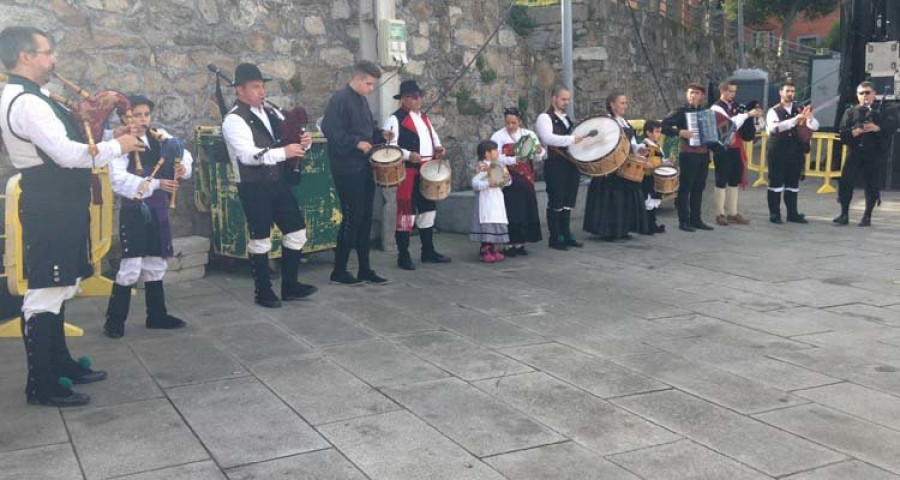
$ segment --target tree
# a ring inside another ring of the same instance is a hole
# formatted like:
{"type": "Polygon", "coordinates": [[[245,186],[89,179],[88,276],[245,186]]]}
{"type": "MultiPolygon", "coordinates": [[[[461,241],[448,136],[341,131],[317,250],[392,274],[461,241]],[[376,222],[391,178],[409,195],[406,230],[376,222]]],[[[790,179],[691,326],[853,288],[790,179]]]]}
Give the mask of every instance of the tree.
{"type": "MultiPolygon", "coordinates": [[[[782,30],[779,46],[779,55],[782,51],[784,42],[788,39],[792,26],[800,14],[811,21],[829,14],[839,7],[840,0],[743,0],[744,22],[749,25],[765,23],[771,19],[781,22],[782,30]]],[[[738,0],[726,0],[725,7],[730,16],[737,17],[738,0]]]]}

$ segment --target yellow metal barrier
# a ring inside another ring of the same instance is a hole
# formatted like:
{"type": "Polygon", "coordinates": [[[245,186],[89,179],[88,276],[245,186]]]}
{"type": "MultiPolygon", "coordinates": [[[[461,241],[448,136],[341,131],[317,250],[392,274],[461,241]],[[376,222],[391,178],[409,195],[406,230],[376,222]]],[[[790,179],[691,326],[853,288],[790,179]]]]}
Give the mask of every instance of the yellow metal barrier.
{"type": "MultiPolygon", "coordinates": [[[[113,196],[107,167],[93,170],[100,180],[102,204],[90,206],[90,238],[91,246],[90,259],[94,272],[92,276],[83,280],[79,284],[80,289],[79,297],[110,296],[113,281],[102,276],[102,259],[110,250],[112,242],[113,210],[113,196]]],[[[23,241],[18,209],[21,192],[19,184],[21,175],[17,174],[9,179],[6,186],[5,197],[5,231],[3,236],[5,243],[3,276],[7,277],[7,287],[11,295],[23,296],[28,289],[27,280],[24,269],[23,241]]],[[[0,326],[0,338],[13,337],[20,337],[20,319],[16,318],[8,321],[0,326]]],[[[81,328],[66,323],[66,336],[82,336],[84,332],[81,328]]]]}

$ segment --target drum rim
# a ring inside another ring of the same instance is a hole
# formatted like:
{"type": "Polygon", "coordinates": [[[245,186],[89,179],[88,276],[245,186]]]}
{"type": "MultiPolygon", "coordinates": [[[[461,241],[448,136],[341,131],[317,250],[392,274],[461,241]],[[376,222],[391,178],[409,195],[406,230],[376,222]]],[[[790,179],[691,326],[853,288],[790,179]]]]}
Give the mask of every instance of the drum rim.
{"type": "Polygon", "coordinates": [[[380,145],[373,148],[369,153],[369,159],[374,162],[381,164],[390,164],[395,162],[399,160],[402,161],[403,157],[402,149],[400,147],[392,145],[380,145]],[[380,160],[375,157],[376,154],[383,151],[389,151],[387,150],[394,151],[399,153],[399,158],[388,160],[380,160]]]}
{"type": "Polygon", "coordinates": [[[449,162],[442,160],[433,159],[423,163],[420,167],[420,175],[422,179],[431,182],[443,182],[448,181],[452,179],[452,171],[449,162]],[[442,168],[446,167],[447,172],[445,177],[439,179],[429,178],[425,175],[436,167],[429,168],[429,164],[436,164],[432,162],[438,162],[442,164],[442,168]]]}
{"type": "Polygon", "coordinates": [[[607,123],[611,122],[611,125],[614,125],[620,134],[620,138],[612,144],[610,149],[598,157],[591,160],[583,160],[578,158],[572,151],[571,145],[569,148],[569,155],[576,161],[586,163],[590,163],[604,159],[614,152],[619,146],[622,141],[622,137],[628,138],[627,137],[619,124],[613,119],[607,116],[600,116],[589,118],[584,120],[573,128],[571,135],[577,135],[577,130],[590,122],[596,121],[602,123],[607,123]]]}
{"type": "Polygon", "coordinates": [[[660,176],[670,176],[677,175],[678,171],[676,168],[667,166],[661,166],[654,169],[654,173],[660,176]],[[672,173],[666,173],[670,171],[672,173]]]}

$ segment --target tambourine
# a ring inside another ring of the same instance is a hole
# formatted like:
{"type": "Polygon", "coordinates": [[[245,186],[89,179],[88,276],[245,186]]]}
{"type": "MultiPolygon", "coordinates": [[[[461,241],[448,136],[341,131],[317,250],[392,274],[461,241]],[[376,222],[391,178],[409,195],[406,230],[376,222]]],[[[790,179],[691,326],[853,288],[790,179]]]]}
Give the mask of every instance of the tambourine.
{"type": "Polygon", "coordinates": [[[516,142],[514,150],[516,158],[520,161],[533,160],[537,149],[538,141],[533,135],[524,135],[516,142]]]}

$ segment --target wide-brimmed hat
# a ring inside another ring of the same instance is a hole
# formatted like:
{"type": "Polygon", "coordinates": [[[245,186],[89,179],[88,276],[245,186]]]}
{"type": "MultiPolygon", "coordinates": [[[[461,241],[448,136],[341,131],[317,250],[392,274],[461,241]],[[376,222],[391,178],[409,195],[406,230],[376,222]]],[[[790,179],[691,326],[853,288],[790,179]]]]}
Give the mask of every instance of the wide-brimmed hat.
{"type": "Polygon", "coordinates": [[[396,99],[400,99],[402,96],[417,93],[421,94],[423,91],[417,84],[416,80],[406,80],[400,83],[400,92],[392,98],[396,99]]]}
{"type": "Polygon", "coordinates": [[[272,79],[264,77],[257,66],[249,63],[242,63],[237,66],[235,70],[234,85],[238,86],[249,81],[259,80],[260,81],[267,82],[272,79]]]}

